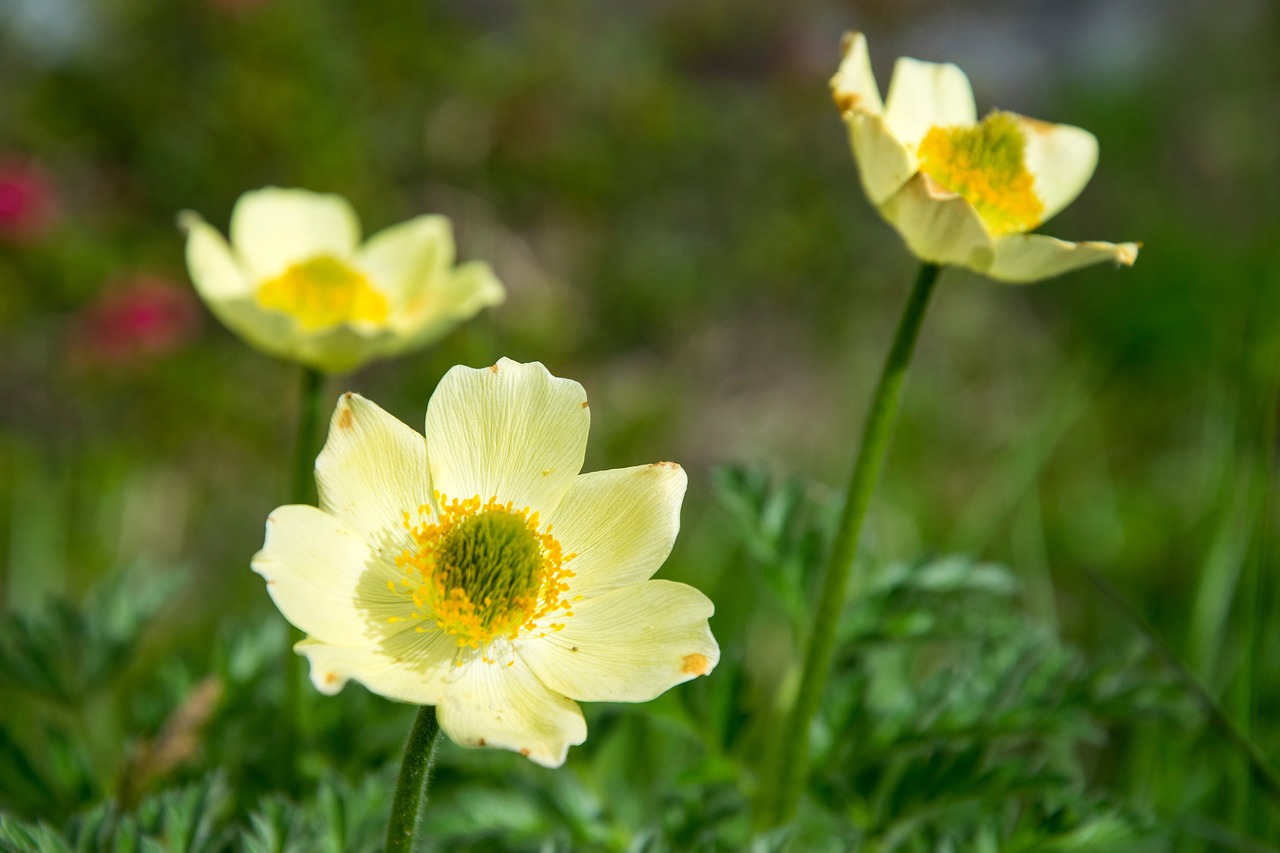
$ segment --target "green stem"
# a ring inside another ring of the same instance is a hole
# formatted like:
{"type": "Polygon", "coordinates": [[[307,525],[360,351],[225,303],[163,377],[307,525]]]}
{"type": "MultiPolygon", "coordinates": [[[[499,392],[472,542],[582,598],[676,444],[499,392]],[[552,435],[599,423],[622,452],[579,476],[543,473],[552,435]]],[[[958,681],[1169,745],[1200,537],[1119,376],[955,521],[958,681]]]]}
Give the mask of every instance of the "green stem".
{"type": "MultiPolygon", "coordinates": [[[[324,399],[324,376],[314,368],[303,366],[300,390],[291,496],[291,504],[311,504],[314,493],[314,468],[319,427],[324,399]]],[[[300,716],[302,683],[304,679],[302,658],[294,652],[293,646],[305,636],[297,628],[289,627],[284,652],[285,679],[284,736],[290,770],[296,769],[296,748],[301,722],[300,716]]]]}
{"type": "Polygon", "coordinates": [[[793,816],[808,776],[808,733],[822,697],[833,657],[838,624],[856,561],[861,529],[889,444],[903,384],[931,293],[941,269],[937,264],[923,263],[918,273],[875,390],[823,582],[796,701],[781,743],[779,780],[774,795],[778,808],[772,813],[776,823],[784,823],[793,816]]]}
{"type": "Polygon", "coordinates": [[[385,853],[403,853],[411,850],[418,817],[419,804],[425,797],[430,784],[430,776],[439,729],[434,706],[423,706],[419,711],[409,734],[393,800],[384,849],[385,853]]]}
{"type": "Polygon", "coordinates": [[[1178,678],[1199,703],[1213,725],[1240,750],[1247,762],[1256,783],[1276,802],[1280,804],[1280,777],[1260,750],[1237,724],[1219,701],[1209,690],[1163,641],[1150,623],[1110,584],[1095,572],[1086,568],[1087,576],[1101,592],[1145,639],[1152,650],[1178,678]]]}
{"type": "Polygon", "coordinates": [[[319,427],[324,399],[324,376],[314,368],[304,367],[300,392],[291,499],[294,504],[310,504],[314,493],[314,468],[319,427]]]}

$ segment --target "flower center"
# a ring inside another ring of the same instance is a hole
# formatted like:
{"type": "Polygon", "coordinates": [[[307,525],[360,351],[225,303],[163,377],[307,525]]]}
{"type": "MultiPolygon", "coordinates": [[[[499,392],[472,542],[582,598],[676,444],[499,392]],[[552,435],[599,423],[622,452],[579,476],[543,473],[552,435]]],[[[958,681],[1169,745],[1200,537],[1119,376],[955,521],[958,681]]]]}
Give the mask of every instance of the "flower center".
{"type": "Polygon", "coordinates": [[[278,310],[293,316],[303,328],[312,331],[354,321],[384,322],[388,315],[387,299],[372,287],[366,277],[340,260],[330,255],[320,255],[291,266],[282,274],[261,284],[257,292],[258,303],[264,308],[278,310]]]}
{"type": "Polygon", "coordinates": [[[949,190],[962,196],[976,209],[991,233],[997,235],[1026,231],[1038,224],[1045,205],[1033,190],[1034,180],[1026,166],[1025,157],[1026,140],[1014,116],[1008,112],[994,111],[978,124],[947,127],[933,126],[920,144],[917,152],[921,169],[949,190]]]}
{"type": "MultiPolygon", "coordinates": [[[[412,598],[416,609],[412,617],[434,622],[436,628],[455,637],[459,646],[479,648],[498,638],[515,639],[523,632],[537,629],[539,621],[557,610],[570,617],[567,580],[574,574],[563,565],[575,555],[565,555],[548,528],[540,532],[537,514],[492,500],[483,503],[478,496],[464,501],[449,501],[438,495],[441,511],[432,518],[429,507],[419,507],[420,522],[415,525],[406,511],[403,522],[413,542],[395,561],[405,574],[399,585],[388,583],[392,590],[412,598]]],[[[564,625],[553,623],[542,627],[549,631],[560,630],[564,625]]]]}

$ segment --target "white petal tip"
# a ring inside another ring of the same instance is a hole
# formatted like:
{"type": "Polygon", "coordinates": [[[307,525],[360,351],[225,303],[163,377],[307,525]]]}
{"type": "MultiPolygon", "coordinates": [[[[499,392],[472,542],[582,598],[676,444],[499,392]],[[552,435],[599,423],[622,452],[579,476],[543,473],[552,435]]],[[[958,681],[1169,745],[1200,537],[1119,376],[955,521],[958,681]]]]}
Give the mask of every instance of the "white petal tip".
{"type": "Polygon", "coordinates": [[[843,114],[858,112],[880,113],[883,107],[870,65],[868,48],[865,35],[858,31],[848,31],[843,35],[841,46],[842,55],[840,64],[836,72],[829,80],[829,86],[838,109],[843,114]]]}
{"type": "Polygon", "coordinates": [[[192,228],[205,222],[203,218],[197,212],[190,210],[181,210],[176,217],[176,225],[184,234],[189,233],[192,228]]]}
{"type": "Polygon", "coordinates": [[[306,640],[295,646],[295,652],[307,658],[311,664],[310,679],[316,690],[322,694],[332,696],[342,691],[349,679],[346,675],[340,673],[311,659],[306,650],[306,640]]]}
{"type": "Polygon", "coordinates": [[[1131,267],[1135,262],[1142,244],[1131,242],[1116,245],[1115,256],[1117,264],[1122,266],[1131,267]]]}

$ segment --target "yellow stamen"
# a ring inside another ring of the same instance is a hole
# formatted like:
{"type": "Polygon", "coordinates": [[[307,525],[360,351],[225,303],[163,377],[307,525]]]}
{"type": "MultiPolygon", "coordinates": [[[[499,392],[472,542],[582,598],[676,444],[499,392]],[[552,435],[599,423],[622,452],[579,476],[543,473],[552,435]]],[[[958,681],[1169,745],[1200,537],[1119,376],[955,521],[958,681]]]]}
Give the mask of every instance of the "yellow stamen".
{"type": "MultiPolygon", "coordinates": [[[[439,513],[425,506],[419,508],[420,521],[414,526],[406,522],[413,543],[395,562],[412,582],[403,592],[421,612],[415,612],[413,617],[433,620],[436,628],[455,637],[459,647],[483,648],[498,637],[510,640],[537,629],[544,617],[569,608],[567,580],[574,574],[563,565],[576,555],[565,553],[548,528],[539,530],[539,517],[527,507],[517,510],[512,503],[500,504],[493,498],[483,501],[477,496],[461,501],[437,495],[439,513]]],[[[563,624],[555,623],[541,626],[547,632],[563,629],[563,624]]]]}
{"type": "Polygon", "coordinates": [[[320,255],[289,267],[283,274],[260,285],[256,299],[263,308],[282,311],[295,317],[303,328],[312,331],[354,321],[385,322],[389,309],[387,299],[372,287],[366,277],[337,258],[327,255],[320,255]]]}
{"type": "Polygon", "coordinates": [[[997,235],[1026,231],[1038,225],[1045,206],[1034,191],[1034,179],[1026,167],[1025,156],[1026,141],[1015,117],[1007,112],[993,111],[980,124],[949,127],[933,126],[922,141],[917,152],[921,170],[949,190],[962,196],[975,208],[992,234],[997,235]]]}

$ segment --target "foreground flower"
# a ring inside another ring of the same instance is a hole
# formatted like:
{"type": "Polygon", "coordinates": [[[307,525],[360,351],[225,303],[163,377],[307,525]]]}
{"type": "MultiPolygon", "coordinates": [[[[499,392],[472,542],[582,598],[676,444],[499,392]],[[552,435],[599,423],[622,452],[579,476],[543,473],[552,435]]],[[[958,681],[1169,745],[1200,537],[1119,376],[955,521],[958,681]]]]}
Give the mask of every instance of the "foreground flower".
{"type": "Polygon", "coordinates": [[[1036,120],[996,110],[978,123],[972,90],[965,74],[957,66],[899,58],[883,103],[871,69],[866,39],[860,32],[845,35],[844,58],[830,85],[846,123],[864,189],[883,217],[898,230],[913,253],[930,263],[965,266],[998,280],[1020,283],[1039,280],[1103,261],[1131,265],[1137,257],[1137,243],[1069,242],[1030,232],[1077,198],[1096,168],[1098,147],[1095,137],[1083,129],[1036,120]]]}
{"type": "Polygon", "coordinates": [[[671,462],[580,475],[590,418],[585,393],[579,383],[554,377],[541,365],[504,360],[486,369],[453,368],[442,380],[427,408],[425,438],[358,395],[345,394],[334,413],[329,439],[315,465],[321,506],[284,506],[269,515],[265,545],[252,562],[284,616],[309,636],[296,647],[310,660],[312,682],[323,693],[336,694],[350,678],[393,700],[436,706],[440,726],[457,744],[512,749],[545,766],[560,766],[569,746],[583,742],[587,730],[576,701],[647,701],[677,684],[712,671],[720,654],[707,624],[714,606],[703,594],[684,584],[649,579],[667,557],[676,536],[687,475],[671,462]]]}
{"type": "Polygon", "coordinates": [[[372,359],[392,355],[430,343],[486,307],[503,302],[505,292],[485,262],[471,262],[454,267],[454,244],[449,219],[439,215],[421,216],[379,232],[361,245],[359,222],[350,205],[340,196],[271,187],[242,194],[233,211],[230,228],[231,244],[195,213],[185,212],[180,220],[187,233],[186,255],[190,274],[203,299],[224,324],[264,352],[333,373],[351,370],[372,359]]]}

